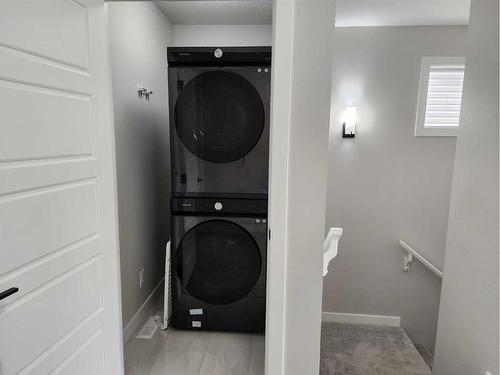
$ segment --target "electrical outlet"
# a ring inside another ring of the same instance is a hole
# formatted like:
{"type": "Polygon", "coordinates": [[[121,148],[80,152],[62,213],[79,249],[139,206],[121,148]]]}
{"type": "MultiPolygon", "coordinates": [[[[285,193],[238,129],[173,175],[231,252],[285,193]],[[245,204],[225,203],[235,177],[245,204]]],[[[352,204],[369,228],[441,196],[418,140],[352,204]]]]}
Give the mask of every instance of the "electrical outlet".
{"type": "Polygon", "coordinates": [[[139,275],[139,288],[142,288],[143,287],[144,279],[144,268],[140,270],[139,275]]]}

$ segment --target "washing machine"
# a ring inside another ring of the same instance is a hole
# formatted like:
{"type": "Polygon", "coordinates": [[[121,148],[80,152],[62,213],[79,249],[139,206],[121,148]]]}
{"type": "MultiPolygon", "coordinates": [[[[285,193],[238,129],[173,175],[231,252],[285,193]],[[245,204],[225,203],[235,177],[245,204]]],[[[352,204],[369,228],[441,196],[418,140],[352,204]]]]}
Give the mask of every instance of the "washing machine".
{"type": "Polygon", "coordinates": [[[168,49],[168,73],[172,182],[172,196],[179,197],[263,198],[267,195],[268,187],[271,55],[271,47],[197,47],[191,48],[173,47],[168,49]]]}
{"type": "Polygon", "coordinates": [[[238,332],[265,332],[266,291],[267,201],[247,199],[172,198],[172,261],[171,265],[172,305],[172,326],[182,329],[197,330],[212,330],[238,332]]]}

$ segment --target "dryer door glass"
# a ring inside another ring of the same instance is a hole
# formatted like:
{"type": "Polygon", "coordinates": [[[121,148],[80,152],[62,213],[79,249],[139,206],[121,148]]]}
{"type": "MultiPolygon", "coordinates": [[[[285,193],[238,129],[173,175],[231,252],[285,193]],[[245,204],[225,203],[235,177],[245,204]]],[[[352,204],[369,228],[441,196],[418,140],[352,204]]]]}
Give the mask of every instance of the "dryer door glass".
{"type": "Polygon", "coordinates": [[[192,295],[201,301],[215,305],[221,305],[235,302],[248,295],[255,285],[261,273],[262,262],[260,252],[257,244],[249,233],[240,226],[226,220],[210,220],[202,223],[194,227],[183,237],[175,255],[177,264],[177,274],[184,289],[192,295]]]}
{"type": "Polygon", "coordinates": [[[265,121],[264,107],[259,94],[255,88],[248,80],[233,72],[217,70],[201,73],[186,83],[179,94],[175,107],[175,125],[177,133],[185,146],[192,154],[204,160],[217,163],[227,163],[241,158],[254,148],[262,134],[265,121]]]}

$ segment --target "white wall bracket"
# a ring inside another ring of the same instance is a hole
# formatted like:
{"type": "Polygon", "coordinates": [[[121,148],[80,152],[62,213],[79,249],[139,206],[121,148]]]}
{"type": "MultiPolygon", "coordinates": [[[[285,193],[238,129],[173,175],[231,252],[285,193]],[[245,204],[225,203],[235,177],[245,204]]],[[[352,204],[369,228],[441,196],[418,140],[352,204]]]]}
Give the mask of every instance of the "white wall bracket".
{"type": "Polygon", "coordinates": [[[406,254],[408,255],[404,256],[403,269],[405,272],[408,272],[410,269],[411,264],[413,260],[413,258],[412,254],[408,253],[406,254]]]}

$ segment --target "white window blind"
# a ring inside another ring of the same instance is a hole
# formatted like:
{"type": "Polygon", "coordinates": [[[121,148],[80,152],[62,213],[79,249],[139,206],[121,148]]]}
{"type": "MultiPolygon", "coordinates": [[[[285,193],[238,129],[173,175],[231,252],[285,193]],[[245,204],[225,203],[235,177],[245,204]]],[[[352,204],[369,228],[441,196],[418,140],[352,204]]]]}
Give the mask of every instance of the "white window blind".
{"type": "Polygon", "coordinates": [[[420,88],[415,131],[415,136],[456,136],[460,121],[460,116],[465,67],[465,59],[461,57],[424,57],[422,61],[420,81],[420,88]]]}
{"type": "Polygon", "coordinates": [[[459,127],[460,114],[464,76],[465,65],[431,65],[429,75],[424,128],[447,127],[459,127]]]}

